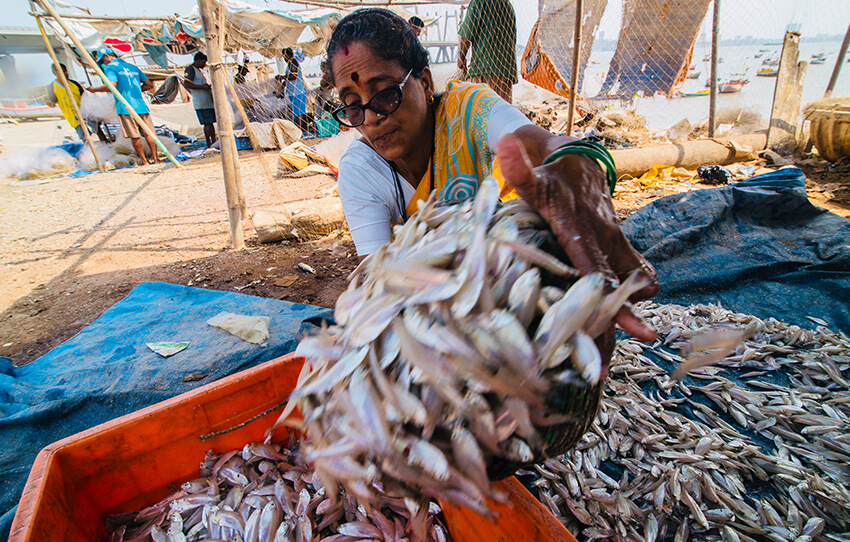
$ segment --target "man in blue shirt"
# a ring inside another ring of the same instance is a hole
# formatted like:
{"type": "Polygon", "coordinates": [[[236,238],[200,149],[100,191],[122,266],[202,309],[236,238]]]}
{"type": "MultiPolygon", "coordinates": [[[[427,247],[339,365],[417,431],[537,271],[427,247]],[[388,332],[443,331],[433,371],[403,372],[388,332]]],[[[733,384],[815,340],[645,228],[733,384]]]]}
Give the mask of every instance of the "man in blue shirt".
{"type": "MultiPolygon", "coordinates": [[[[137,67],[118,58],[112,50],[104,47],[97,51],[96,57],[106,76],[130,105],[133,110],[150,129],[153,134],[154,128],[147,104],[141,92],[153,90],[154,85],[137,67]]],[[[132,144],[143,164],[148,164],[140,137],[141,128],[131,116],[126,107],[116,98],[115,103],[124,136],[131,139],[132,144]]],[[[154,163],[160,163],[157,153],[157,148],[152,137],[146,134],[144,136],[151,150],[154,163]]],[[[91,92],[109,92],[108,86],[103,86],[87,88],[91,92]]]]}

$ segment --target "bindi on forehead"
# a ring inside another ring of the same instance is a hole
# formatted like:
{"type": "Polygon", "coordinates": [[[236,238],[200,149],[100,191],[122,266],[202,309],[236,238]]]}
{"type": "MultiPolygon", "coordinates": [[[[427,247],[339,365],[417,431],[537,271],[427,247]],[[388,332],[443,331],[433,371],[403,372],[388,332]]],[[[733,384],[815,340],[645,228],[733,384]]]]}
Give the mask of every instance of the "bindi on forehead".
{"type": "Polygon", "coordinates": [[[356,71],[351,74],[351,80],[356,84],[358,88],[362,88],[362,85],[359,79],[360,79],[359,75],[356,71]]]}

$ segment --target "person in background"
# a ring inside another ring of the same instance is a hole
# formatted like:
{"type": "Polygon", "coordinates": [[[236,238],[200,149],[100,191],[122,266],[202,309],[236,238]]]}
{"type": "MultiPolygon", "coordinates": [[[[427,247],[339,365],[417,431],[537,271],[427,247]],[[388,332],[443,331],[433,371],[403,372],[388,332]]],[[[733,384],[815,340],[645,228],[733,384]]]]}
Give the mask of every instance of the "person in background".
{"type": "Polygon", "coordinates": [[[322,75],[316,94],[314,104],[314,116],[318,118],[323,116],[324,112],[332,113],[337,104],[336,96],[336,92],[327,62],[323,60],[320,64],[320,68],[322,75]]]}
{"type": "Polygon", "coordinates": [[[458,32],[460,37],[457,66],[460,70],[466,73],[471,82],[486,84],[508,103],[512,103],[512,86],[518,82],[516,54],[516,43],[517,33],[515,12],[509,0],[471,0],[463,22],[458,32]],[[466,56],[471,46],[471,59],[467,70],[466,56]]]}
{"type": "Polygon", "coordinates": [[[420,37],[425,25],[423,20],[417,16],[411,16],[408,21],[417,37],[420,37]]]}
{"type": "Polygon", "coordinates": [[[249,71],[248,67],[243,64],[238,67],[233,79],[234,84],[238,85],[246,83],[246,77],[249,71]]]}
{"type": "MultiPolygon", "coordinates": [[[[96,54],[96,60],[102,67],[105,74],[139,117],[143,123],[149,127],[151,134],[155,131],[154,125],[149,113],[149,108],[143,97],[142,92],[153,90],[154,85],[139,68],[120,59],[110,48],[105,47],[98,50],[96,54]]],[[[143,165],[148,163],[140,138],[141,127],[131,116],[128,109],[116,98],[115,103],[124,136],[131,139],[132,144],[143,165]]],[[[153,137],[146,134],[144,136],[151,150],[154,163],[160,163],[153,137]]],[[[91,87],[85,90],[91,92],[110,92],[105,84],[98,87],[91,87]]]]}
{"type": "Polygon", "coordinates": [[[216,118],[211,89],[202,71],[207,63],[207,56],[201,52],[197,52],[194,57],[193,63],[185,67],[183,85],[190,90],[194,107],[199,123],[203,126],[206,143],[208,149],[216,140],[215,124],[216,118]]]}
{"type": "MultiPolygon", "coordinates": [[[[85,141],[85,136],[81,122],[76,116],[73,106],[70,100],[73,99],[79,107],[81,103],[82,95],[84,91],[83,87],[77,81],[70,79],[65,64],[60,64],[63,73],[71,88],[71,96],[69,97],[65,88],[59,79],[56,70],[55,63],[52,67],[52,71],[56,79],[53,84],[48,86],[47,93],[48,91],[47,101],[48,105],[57,105],[70,126],[74,129],[78,137],[81,141],[85,141]]],[[[100,130],[97,122],[86,121],[90,134],[96,133],[101,141],[106,141],[105,135],[100,130]]]]}
{"type": "Polygon", "coordinates": [[[307,92],[303,77],[298,60],[295,57],[294,51],[290,48],[285,48],[282,52],[283,57],[287,64],[287,73],[281,76],[284,82],[285,87],[284,92],[289,101],[295,121],[299,128],[304,132],[308,132],[310,120],[306,110],[307,92]]]}

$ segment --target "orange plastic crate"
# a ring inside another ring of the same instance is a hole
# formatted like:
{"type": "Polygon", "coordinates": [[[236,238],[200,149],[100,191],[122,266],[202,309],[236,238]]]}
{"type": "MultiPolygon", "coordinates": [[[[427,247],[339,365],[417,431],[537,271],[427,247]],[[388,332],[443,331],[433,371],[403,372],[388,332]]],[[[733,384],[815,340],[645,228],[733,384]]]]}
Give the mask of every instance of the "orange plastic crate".
{"type": "MultiPolygon", "coordinates": [[[[103,519],[108,515],[141,509],[171,494],[173,485],[198,477],[198,464],[210,448],[221,452],[243,447],[245,443],[262,439],[264,432],[277,418],[283,403],[296,384],[303,360],[290,354],[100,425],[47,446],[36,457],[11,528],[10,542],[99,541],[107,537],[103,519]],[[204,440],[200,436],[237,426],[258,415],[256,419],[230,432],[204,440]]],[[[513,477],[498,484],[511,495],[508,503],[491,505],[500,516],[493,521],[466,509],[443,504],[444,512],[450,533],[456,541],[576,541],[566,529],[513,477]]],[[[281,430],[275,440],[284,442],[288,436],[281,430]]]]}

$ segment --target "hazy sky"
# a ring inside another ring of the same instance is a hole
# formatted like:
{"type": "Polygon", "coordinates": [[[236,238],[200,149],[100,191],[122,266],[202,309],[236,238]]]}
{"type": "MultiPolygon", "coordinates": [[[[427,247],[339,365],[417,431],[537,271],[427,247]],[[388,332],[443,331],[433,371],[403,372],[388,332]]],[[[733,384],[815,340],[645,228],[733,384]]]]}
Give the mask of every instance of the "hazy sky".
{"type": "MultiPolygon", "coordinates": [[[[721,0],[721,32],[729,38],[739,34],[749,34],[760,37],[773,37],[780,36],[789,22],[802,23],[802,35],[829,34],[844,34],[850,21],[850,2],[846,0],[721,0]]],[[[197,3],[193,0],[147,0],[141,2],[122,0],[65,0],[88,9],[95,15],[166,15],[174,13],[188,14],[197,3]]],[[[28,14],[29,8],[27,0],[13,0],[6,3],[2,26],[34,26],[34,20],[28,14]]],[[[537,0],[511,0],[518,15],[519,36],[521,40],[527,36],[536,18],[537,0]]],[[[621,1],[611,0],[601,29],[614,33],[619,22],[621,1]]],[[[298,6],[274,0],[246,0],[251,4],[274,7],[298,6]]],[[[419,11],[442,12],[452,7],[448,5],[422,6],[419,11]]]]}
{"type": "MultiPolygon", "coordinates": [[[[721,0],[721,37],[732,38],[739,35],[750,35],[775,41],[780,41],[789,22],[800,24],[803,38],[821,33],[844,35],[850,22],[850,0],[721,0]]],[[[196,4],[195,0],[146,0],[142,2],[133,2],[129,0],[63,0],[87,8],[95,15],[108,15],[157,16],[173,14],[188,15],[196,4]]],[[[517,14],[518,42],[524,45],[536,19],[538,0],[511,0],[517,14]]],[[[43,59],[32,54],[32,58],[18,57],[17,67],[30,85],[44,84],[51,79],[44,75],[45,70],[49,70],[49,60],[45,54],[43,59]]],[[[4,4],[5,12],[1,25],[35,27],[34,19],[28,15],[29,5],[26,0],[13,0],[4,4]]],[[[610,0],[600,26],[609,40],[615,38],[620,24],[622,0],[610,0]]],[[[418,12],[423,15],[443,14],[448,10],[457,10],[456,4],[419,6],[418,12]]],[[[304,6],[272,0],[247,0],[250,4],[286,9],[303,9],[304,6]]],[[[710,23],[710,15],[705,22],[710,23]]]]}

